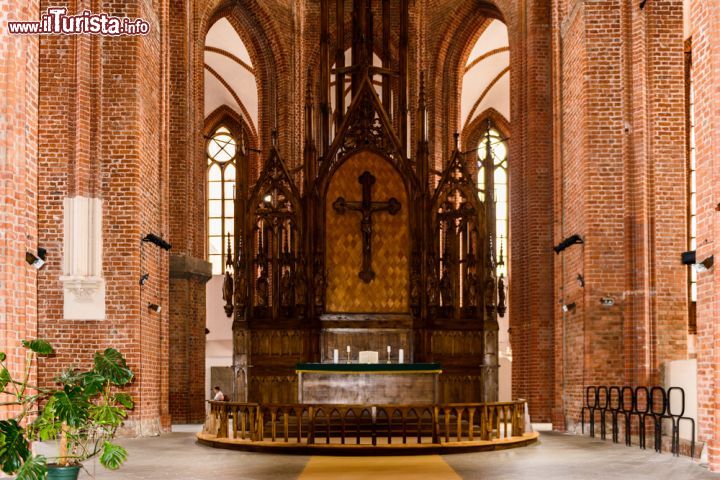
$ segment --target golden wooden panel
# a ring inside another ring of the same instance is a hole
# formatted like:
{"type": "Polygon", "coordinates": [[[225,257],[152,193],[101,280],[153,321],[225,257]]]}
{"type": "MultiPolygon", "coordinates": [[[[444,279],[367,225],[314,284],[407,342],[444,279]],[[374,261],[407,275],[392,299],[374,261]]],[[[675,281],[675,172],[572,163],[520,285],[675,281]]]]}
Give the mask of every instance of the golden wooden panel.
{"type": "Polygon", "coordinates": [[[327,277],[326,308],[327,312],[409,312],[408,298],[409,266],[409,221],[407,197],[401,177],[388,161],[371,152],[361,152],[346,160],[336,172],[329,186],[326,198],[326,259],[327,277]],[[362,267],[362,239],[359,213],[354,212],[336,213],[331,205],[340,195],[348,201],[361,201],[362,191],[358,178],[365,170],[377,178],[372,190],[373,201],[386,201],[393,196],[401,203],[401,210],[395,216],[383,211],[373,214],[372,257],[372,267],[376,275],[370,283],[365,283],[357,276],[362,267]]]}

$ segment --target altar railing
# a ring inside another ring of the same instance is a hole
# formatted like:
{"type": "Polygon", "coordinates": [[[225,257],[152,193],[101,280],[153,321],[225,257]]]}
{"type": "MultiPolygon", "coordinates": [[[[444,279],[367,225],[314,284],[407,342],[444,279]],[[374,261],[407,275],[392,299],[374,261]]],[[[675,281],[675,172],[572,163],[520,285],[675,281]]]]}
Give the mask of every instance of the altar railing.
{"type": "Polygon", "coordinates": [[[210,401],[210,411],[202,433],[218,439],[231,439],[248,442],[281,442],[302,445],[338,444],[344,445],[443,444],[480,441],[490,441],[522,437],[524,433],[525,411],[525,400],[509,402],[483,403],[463,403],[432,405],[350,405],[328,404],[268,404],[221,402],[210,401]]]}

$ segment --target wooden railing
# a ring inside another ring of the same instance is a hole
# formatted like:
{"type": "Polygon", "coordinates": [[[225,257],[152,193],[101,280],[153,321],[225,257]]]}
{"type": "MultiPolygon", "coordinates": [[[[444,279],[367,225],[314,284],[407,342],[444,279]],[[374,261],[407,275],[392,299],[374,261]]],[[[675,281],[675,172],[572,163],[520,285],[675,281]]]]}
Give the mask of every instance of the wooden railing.
{"type": "Polygon", "coordinates": [[[489,441],[522,436],[524,431],[525,400],[511,402],[426,405],[349,405],[327,404],[266,404],[223,402],[210,402],[210,412],[202,433],[220,439],[231,439],[250,442],[282,442],[303,445],[333,444],[348,445],[436,444],[448,444],[457,442],[489,441]]]}

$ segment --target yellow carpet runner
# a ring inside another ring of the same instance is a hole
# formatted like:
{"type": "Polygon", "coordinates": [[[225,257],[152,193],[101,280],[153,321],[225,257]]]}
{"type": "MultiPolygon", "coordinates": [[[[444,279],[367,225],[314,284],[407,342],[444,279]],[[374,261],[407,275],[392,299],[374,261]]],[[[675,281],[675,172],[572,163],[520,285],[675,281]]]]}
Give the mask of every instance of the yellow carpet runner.
{"type": "Polygon", "coordinates": [[[404,480],[461,480],[460,476],[438,455],[427,455],[425,456],[395,456],[373,457],[352,457],[312,456],[300,476],[299,480],[404,480]]]}

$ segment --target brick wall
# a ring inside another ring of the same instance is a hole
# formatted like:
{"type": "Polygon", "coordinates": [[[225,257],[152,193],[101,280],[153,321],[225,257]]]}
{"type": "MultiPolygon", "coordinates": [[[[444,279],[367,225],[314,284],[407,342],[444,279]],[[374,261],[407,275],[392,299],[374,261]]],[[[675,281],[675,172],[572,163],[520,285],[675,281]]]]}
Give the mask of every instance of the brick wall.
{"type": "MultiPolygon", "coordinates": [[[[717,218],[717,207],[720,196],[718,191],[720,150],[718,135],[720,124],[720,6],[717,1],[692,1],[692,36],[693,74],[695,97],[695,123],[697,170],[698,222],[698,238],[697,259],[702,260],[715,253],[714,242],[720,233],[717,218]]],[[[699,436],[708,443],[708,458],[711,470],[720,472],[720,423],[717,399],[720,394],[720,350],[717,345],[720,334],[718,323],[718,312],[720,297],[720,283],[717,277],[717,264],[712,270],[698,274],[697,326],[698,393],[699,436]]]]}
{"type": "Polygon", "coordinates": [[[39,378],[41,384],[48,384],[60,370],[70,365],[87,366],[94,352],[111,346],[123,352],[136,376],[130,392],[136,397],[136,407],[125,427],[134,434],[152,434],[169,425],[167,408],[168,388],[167,307],[160,314],[147,310],[148,302],[167,306],[167,254],[153,245],[140,243],[141,237],[149,231],[168,238],[167,224],[168,186],[166,56],[168,52],[161,27],[167,22],[167,13],[161,4],[155,9],[151,2],[128,3],[108,1],[92,6],[113,15],[145,18],[151,25],[150,35],[139,37],[46,36],[40,40],[40,81],[38,157],[42,174],[38,182],[39,239],[49,252],[49,262],[39,275],[39,336],[48,339],[56,348],[57,354],[41,362],[39,378]],[[80,321],[63,319],[63,295],[59,277],[62,273],[63,226],[62,205],[64,197],[76,195],[99,197],[103,199],[103,275],[106,281],[106,320],[80,321]],[[141,288],[139,278],[145,272],[150,273],[150,281],[141,288]]]}
{"type": "MultiPolygon", "coordinates": [[[[8,20],[20,20],[38,17],[38,1],[9,1],[0,8],[0,67],[0,349],[8,355],[5,364],[17,379],[24,365],[25,352],[20,343],[22,339],[37,337],[37,319],[36,270],[25,262],[26,250],[35,253],[38,246],[37,225],[37,189],[36,184],[38,176],[37,149],[38,43],[37,38],[29,36],[9,36],[6,25],[8,20]]],[[[4,418],[11,410],[7,407],[0,407],[0,415],[4,418]]]]}
{"type": "Polygon", "coordinates": [[[556,257],[555,356],[556,369],[554,423],[561,428],[570,428],[578,421],[584,386],[593,384],[652,385],[660,380],[663,362],[687,357],[687,302],[686,267],[681,266],[678,255],[686,249],[686,210],[685,185],[682,10],[681,1],[650,1],[642,11],[634,4],[612,0],[597,2],[555,2],[553,6],[555,102],[555,244],[576,232],[584,238],[586,244],[572,247],[556,257]],[[561,303],[578,305],[574,311],[562,313],[561,303]],[[614,306],[606,307],[599,303],[602,297],[613,298],[614,306]],[[585,288],[576,280],[578,273],[584,276],[585,288]]]}

